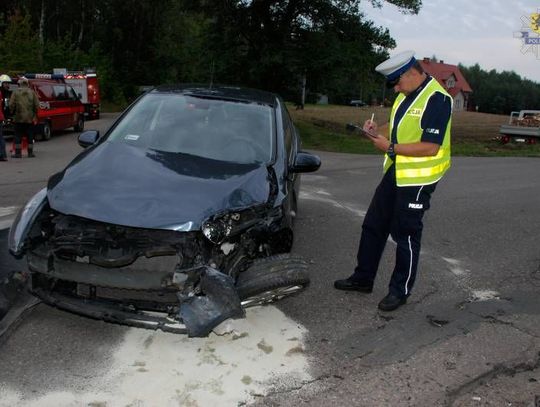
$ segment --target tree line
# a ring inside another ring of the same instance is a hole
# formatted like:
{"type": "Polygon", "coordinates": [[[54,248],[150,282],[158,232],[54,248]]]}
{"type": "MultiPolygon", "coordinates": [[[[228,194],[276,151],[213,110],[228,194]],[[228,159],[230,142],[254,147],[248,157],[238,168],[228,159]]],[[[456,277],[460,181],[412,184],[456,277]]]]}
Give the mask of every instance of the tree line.
{"type": "MultiPolygon", "coordinates": [[[[362,99],[367,102],[381,102],[384,95],[384,78],[374,72],[374,67],[388,57],[388,51],[396,46],[388,30],[367,19],[362,12],[363,2],[380,8],[384,2],[396,5],[404,13],[418,13],[422,4],[420,0],[111,0],[4,0],[0,17],[0,73],[49,72],[54,68],[80,70],[86,67],[95,67],[99,75],[103,98],[122,105],[133,99],[141,86],[180,82],[236,84],[277,92],[290,101],[299,101],[302,85],[306,82],[308,102],[316,100],[318,94],[328,95],[330,103],[345,103],[351,99],[362,99]]],[[[522,79],[514,73],[484,72],[477,65],[469,68],[462,67],[464,74],[474,90],[472,104],[482,111],[503,112],[522,106],[538,105],[539,85],[522,79]]]]}
{"type": "Polygon", "coordinates": [[[482,69],[478,64],[469,67],[459,66],[461,71],[472,88],[473,92],[470,96],[469,103],[469,107],[475,109],[478,105],[478,111],[487,113],[508,114],[512,111],[516,111],[528,109],[535,110],[540,110],[540,84],[536,82],[523,78],[514,72],[505,71],[501,72],[494,70],[487,71],[482,69]]]}

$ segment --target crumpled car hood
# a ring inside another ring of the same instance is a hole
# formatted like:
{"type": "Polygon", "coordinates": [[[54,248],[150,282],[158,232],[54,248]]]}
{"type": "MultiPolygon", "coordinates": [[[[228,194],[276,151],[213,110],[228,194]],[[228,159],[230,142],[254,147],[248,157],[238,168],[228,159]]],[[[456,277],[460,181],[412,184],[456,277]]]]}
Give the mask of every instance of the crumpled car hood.
{"type": "Polygon", "coordinates": [[[51,177],[48,184],[48,198],[51,208],[64,214],[74,215],[98,221],[125,226],[186,231],[199,229],[203,221],[213,214],[229,209],[238,209],[265,203],[269,200],[270,184],[269,172],[264,164],[236,164],[184,154],[147,150],[115,142],[104,142],[83,152],[63,171],[51,177]]]}

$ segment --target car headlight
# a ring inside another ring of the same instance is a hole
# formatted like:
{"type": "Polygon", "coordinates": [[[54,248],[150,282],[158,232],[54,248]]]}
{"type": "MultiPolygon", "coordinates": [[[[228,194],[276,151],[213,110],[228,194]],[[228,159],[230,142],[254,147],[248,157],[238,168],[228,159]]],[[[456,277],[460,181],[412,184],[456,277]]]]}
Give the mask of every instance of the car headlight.
{"type": "Polygon", "coordinates": [[[267,213],[266,207],[262,206],[243,210],[241,211],[229,212],[217,215],[205,221],[202,226],[202,231],[205,237],[213,243],[218,244],[222,243],[227,237],[235,235],[257,223],[266,221],[267,213]]]}
{"type": "Polygon", "coordinates": [[[222,242],[225,238],[229,236],[232,230],[232,226],[229,220],[229,216],[221,218],[205,221],[202,226],[202,231],[205,237],[213,243],[218,244],[222,242]]]}
{"type": "Polygon", "coordinates": [[[9,251],[16,257],[21,257],[24,253],[24,242],[35,220],[47,202],[47,189],[44,188],[37,193],[36,193],[18,213],[9,231],[8,243],[9,251]]]}

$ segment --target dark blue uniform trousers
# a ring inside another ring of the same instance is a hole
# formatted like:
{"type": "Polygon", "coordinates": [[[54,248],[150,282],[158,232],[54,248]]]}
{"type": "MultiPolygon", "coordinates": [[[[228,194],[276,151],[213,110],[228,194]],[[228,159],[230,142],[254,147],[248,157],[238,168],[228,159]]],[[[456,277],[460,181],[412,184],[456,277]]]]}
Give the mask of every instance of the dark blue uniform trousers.
{"type": "Polygon", "coordinates": [[[422,220],[424,213],[428,210],[431,196],[436,187],[436,183],[428,185],[400,187],[396,186],[395,165],[391,166],[387,171],[377,188],[363,222],[361,238],[357,255],[357,266],[352,277],[355,280],[372,283],[375,279],[381,257],[390,234],[397,245],[395,265],[389,286],[389,293],[401,298],[409,296],[415,281],[421,245],[421,238],[423,226],[422,220]]]}

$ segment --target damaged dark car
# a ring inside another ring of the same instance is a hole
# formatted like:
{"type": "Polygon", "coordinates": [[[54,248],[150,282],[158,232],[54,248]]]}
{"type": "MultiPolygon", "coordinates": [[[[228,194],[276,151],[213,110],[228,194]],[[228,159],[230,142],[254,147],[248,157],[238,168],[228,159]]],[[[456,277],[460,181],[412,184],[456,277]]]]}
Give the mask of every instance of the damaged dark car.
{"type": "Polygon", "coordinates": [[[63,309],[106,321],[203,337],[225,319],[243,317],[247,306],[267,303],[299,291],[309,283],[306,262],[289,254],[293,241],[293,224],[297,209],[300,173],[316,171],[320,165],[319,157],[300,150],[300,139],[282,99],[271,93],[243,88],[179,85],[158,87],[145,93],[127,109],[104,135],[90,130],[79,135],[79,144],[85,148],[66,168],[49,179],[47,187],[36,194],[19,213],[10,231],[9,250],[16,258],[26,255],[30,273],[29,290],[45,302],[63,309]]]}

